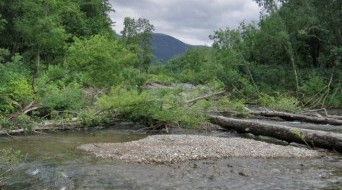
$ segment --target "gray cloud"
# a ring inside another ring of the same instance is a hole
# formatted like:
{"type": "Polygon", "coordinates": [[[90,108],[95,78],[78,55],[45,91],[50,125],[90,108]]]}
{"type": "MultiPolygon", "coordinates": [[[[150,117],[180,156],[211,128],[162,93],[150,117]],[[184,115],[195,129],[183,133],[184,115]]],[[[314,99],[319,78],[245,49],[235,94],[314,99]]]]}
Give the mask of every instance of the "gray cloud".
{"type": "Polygon", "coordinates": [[[149,19],[151,23],[155,26],[156,32],[168,34],[177,38],[189,44],[208,45],[211,43],[208,37],[214,31],[220,28],[233,27],[237,27],[241,21],[246,20],[246,21],[257,20],[259,13],[259,9],[256,3],[251,0],[110,0],[111,3],[116,12],[111,15],[112,19],[116,22],[114,29],[119,33],[123,27],[122,25],[124,17],[128,16],[137,18],[141,17],[149,19]]]}

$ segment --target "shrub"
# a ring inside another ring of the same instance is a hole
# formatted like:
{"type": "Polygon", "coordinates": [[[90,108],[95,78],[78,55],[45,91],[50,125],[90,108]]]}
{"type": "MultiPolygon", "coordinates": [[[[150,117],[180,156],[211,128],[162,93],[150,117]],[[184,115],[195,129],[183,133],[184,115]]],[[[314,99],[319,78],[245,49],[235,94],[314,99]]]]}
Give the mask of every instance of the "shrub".
{"type": "Polygon", "coordinates": [[[24,129],[25,133],[28,133],[33,131],[37,124],[28,116],[26,115],[19,115],[16,120],[15,123],[16,126],[21,128],[24,129]]]}
{"type": "Polygon", "coordinates": [[[336,88],[336,91],[327,97],[327,104],[331,107],[337,108],[341,108],[342,106],[342,89],[338,88],[337,90],[336,88]]]}
{"type": "Polygon", "coordinates": [[[21,56],[16,55],[11,58],[4,59],[0,54],[0,111],[4,113],[10,113],[14,112],[19,109],[21,105],[27,104],[35,99],[33,88],[31,82],[30,73],[27,68],[23,65],[21,60],[21,56]],[[9,62],[3,62],[8,59],[9,59],[9,62]]]}
{"type": "Polygon", "coordinates": [[[272,104],[270,104],[270,107],[277,110],[290,111],[300,111],[304,108],[301,108],[300,103],[300,101],[294,97],[279,97],[277,101],[272,104]]]}
{"type": "Polygon", "coordinates": [[[146,73],[142,72],[139,70],[135,68],[131,67],[127,67],[122,70],[120,74],[121,78],[123,79],[120,85],[122,85],[128,88],[139,88],[144,85],[147,79],[146,73]]]}
{"type": "Polygon", "coordinates": [[[13,125],[11,121],[7,118],[1,118],[0,116],[0,128],[4,129],[9,130],[11,129],[13,125]]]}
{"type": "Polygon", "coordinates": [[[162,74],[148,74],[147,77],[147,81],[145,82],[150,83],[159,83],[167,85],[169,85],[176,81],[175,80],[173,77],[162,74]]]}
{"type": "Polygon", "coordinates": [[[275,101],[276,103],[276,98],[267,94],[261,93],[257,102],[262,106],[268,106],[274,103],[275,101]]]}
{"type": "Polygon", "coordinates": [[[149,91],[144,91],[140,92],[136,89],[127,89],[120,87],[113,89],[110,94],[100,97],[97,106],[103,110],[113,110],[116,114],[120,114],[121,117],[135,121],[143,122],[151,126],[161,124],[172,124],[189,125],[193,126],[206,121],[206,118],[203,113],[196,110],[196,107],[192,107],[184,103],[184,102],[179,90],[169,89],[156,89],[149,91]]]}
{"type": "Polygon", "coordinates": [[[229,99],[228,97],[224,97],[224,98],[219,99],[217,103],[217,107],[218,111],[230,111],[237,112],[241,114],[245,113],[246,112],[245,105],[243,100],[234,100],[234,101],[229,99]]]}
{"type": "Polygon", "coordinates": [[[66,86],[60,87],[58,85],[54,84],[47,85],[41,84],[44,86],[42,86],[38,89],[40,97],[40,101],[43,105],[43,107],[47,108],[52,111],[53,110],[58,110],[62,111],[67,110],[79,110],[83,107],[85,100],[85,95],[83,90],[80,85],[74,82],[75,83],[71,83],[66,86]]]}
{"type": "Polygon", "coordinates": [[[324,82],[325,81],[324,78],[315,74],[311,74],[308,80],[305,81],[301,87],[301,91],[306,95],[312,96],[317,94],[318,93],[323,90],[326,85],[324,82]]]}
{"type": "Polygon", "coordinates": [[[110,120],[112,116],[108,112],[104,112],[101,110],[100,110],[93,108],[86,108],[88,109],[83,109],[79,114],[78,116],[83,126],[89,127],[94,126],[99,126],[107,124],[110,120]]]}
{"type": "Polygon", "coordinates": [[[136,64],[138,59],[136,55],[126,49],[116,40],[99,35],[96,35],[88,39],[75,39],[75,41],[68,49],[66,58],[65,63],[66,68],[70,71],[75,75],[80,73],[84,76],[82,78],[86,84],[98,87],[109,87],[113,85],[117,85],[121,83],[125,80],[120,74],[123,69],[136,64]]]}
{"type": "Polygon", "coordinates": [[[22,114],[16,117],[11,120],[5,117],[0,117],[0,129],[11,130],[14,128],[19,128],[24,129],[24,132],[27,133],[32,132],[37,125],[37,123],[36,122],[32,120],[32,118],[26,115],[22,114]]]}
{"type": "Polygon", "coordinates": [[[285,97],[279,96],[281,97],[275,97],[265,94],[261,94],[259,97],[258,102],[260,105],[271,108],[276,110],[283,111],[299,111],[303,109],[300,105],[300,101],[294,97],[285,97]]]}

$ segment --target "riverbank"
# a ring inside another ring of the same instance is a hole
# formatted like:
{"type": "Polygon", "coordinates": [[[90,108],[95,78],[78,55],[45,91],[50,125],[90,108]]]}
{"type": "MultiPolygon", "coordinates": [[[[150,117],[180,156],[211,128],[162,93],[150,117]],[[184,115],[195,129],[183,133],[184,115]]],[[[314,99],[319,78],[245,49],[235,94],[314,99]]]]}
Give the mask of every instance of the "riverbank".
{"type": "Polygon", "coordinates": [[[124,143],[95,143],[82,145],[77,148],[93,153],[97,158],[109,158],[122,160],[127,162],[148,163],[166,163],[181,162],[191,160],[213,159],[232,158],[312,158],[322,156],[322,153],[314,150],[289,146],[284,146],[266,143],[249,139],[239,138],[229,138],[195,135],[154,135],[140,140],[124,143]]]}

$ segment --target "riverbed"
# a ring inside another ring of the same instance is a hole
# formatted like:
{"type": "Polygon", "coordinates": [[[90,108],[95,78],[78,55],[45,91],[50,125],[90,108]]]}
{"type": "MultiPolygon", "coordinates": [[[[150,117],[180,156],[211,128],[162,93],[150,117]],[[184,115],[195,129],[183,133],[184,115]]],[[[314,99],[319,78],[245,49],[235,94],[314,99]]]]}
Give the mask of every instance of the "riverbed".
{"type": "MultiPolygon", "coordinates": [[[[137,133],[135,129],[121,127],[102,130],[67,132],[58,132],[46,134],[38,134],[33,136],[12,138],[6,137],[0,137],[0,149],[9,148],[20,150],[27,156],[19,168],[10,174],[7,181],[9,185],[4,189],[61,189],[65,190],[72,189],[247,189],[339,189],[342,185],[342,155],[330,153],[321,158],[305,159],[284,158],[278,159],[246,158],[211,159],[162,164],[127,163],[123,161],[111,159],[97,159],[92,155],[77,149],[79,145],[90,143],[111,143],[128,142],[145,138],[148,134],[142,133],[137,133]]],[[[219,131],[202,132],[195,130],[180,130],[173,133],[178,134],[191,134],[229,138],[240,136],[238,134],[219,131]]]]}

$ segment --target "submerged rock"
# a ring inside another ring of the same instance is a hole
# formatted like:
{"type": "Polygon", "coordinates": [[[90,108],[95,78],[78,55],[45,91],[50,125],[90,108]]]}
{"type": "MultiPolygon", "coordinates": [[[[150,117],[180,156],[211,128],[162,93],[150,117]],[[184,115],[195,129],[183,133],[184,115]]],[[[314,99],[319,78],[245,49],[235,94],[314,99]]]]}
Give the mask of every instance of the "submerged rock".
{"type": "Polygon", "coordinates": [[[110,158],[123,160],[128,162],[149,163],[165,163],[180,162],[190,160],[213,159],[217,159],[235,157],[262,158],[309,158],[318,157],[322,154],[317,151],[308,149],[289,146],[282,146],[248,139],[238,138],[230,138],[206,136],[194,135],[155,135],[136,141],[121,143],[104,143],[88,144],[82,145],[78,148],[95,154],[99,158],[110,158]]]}

